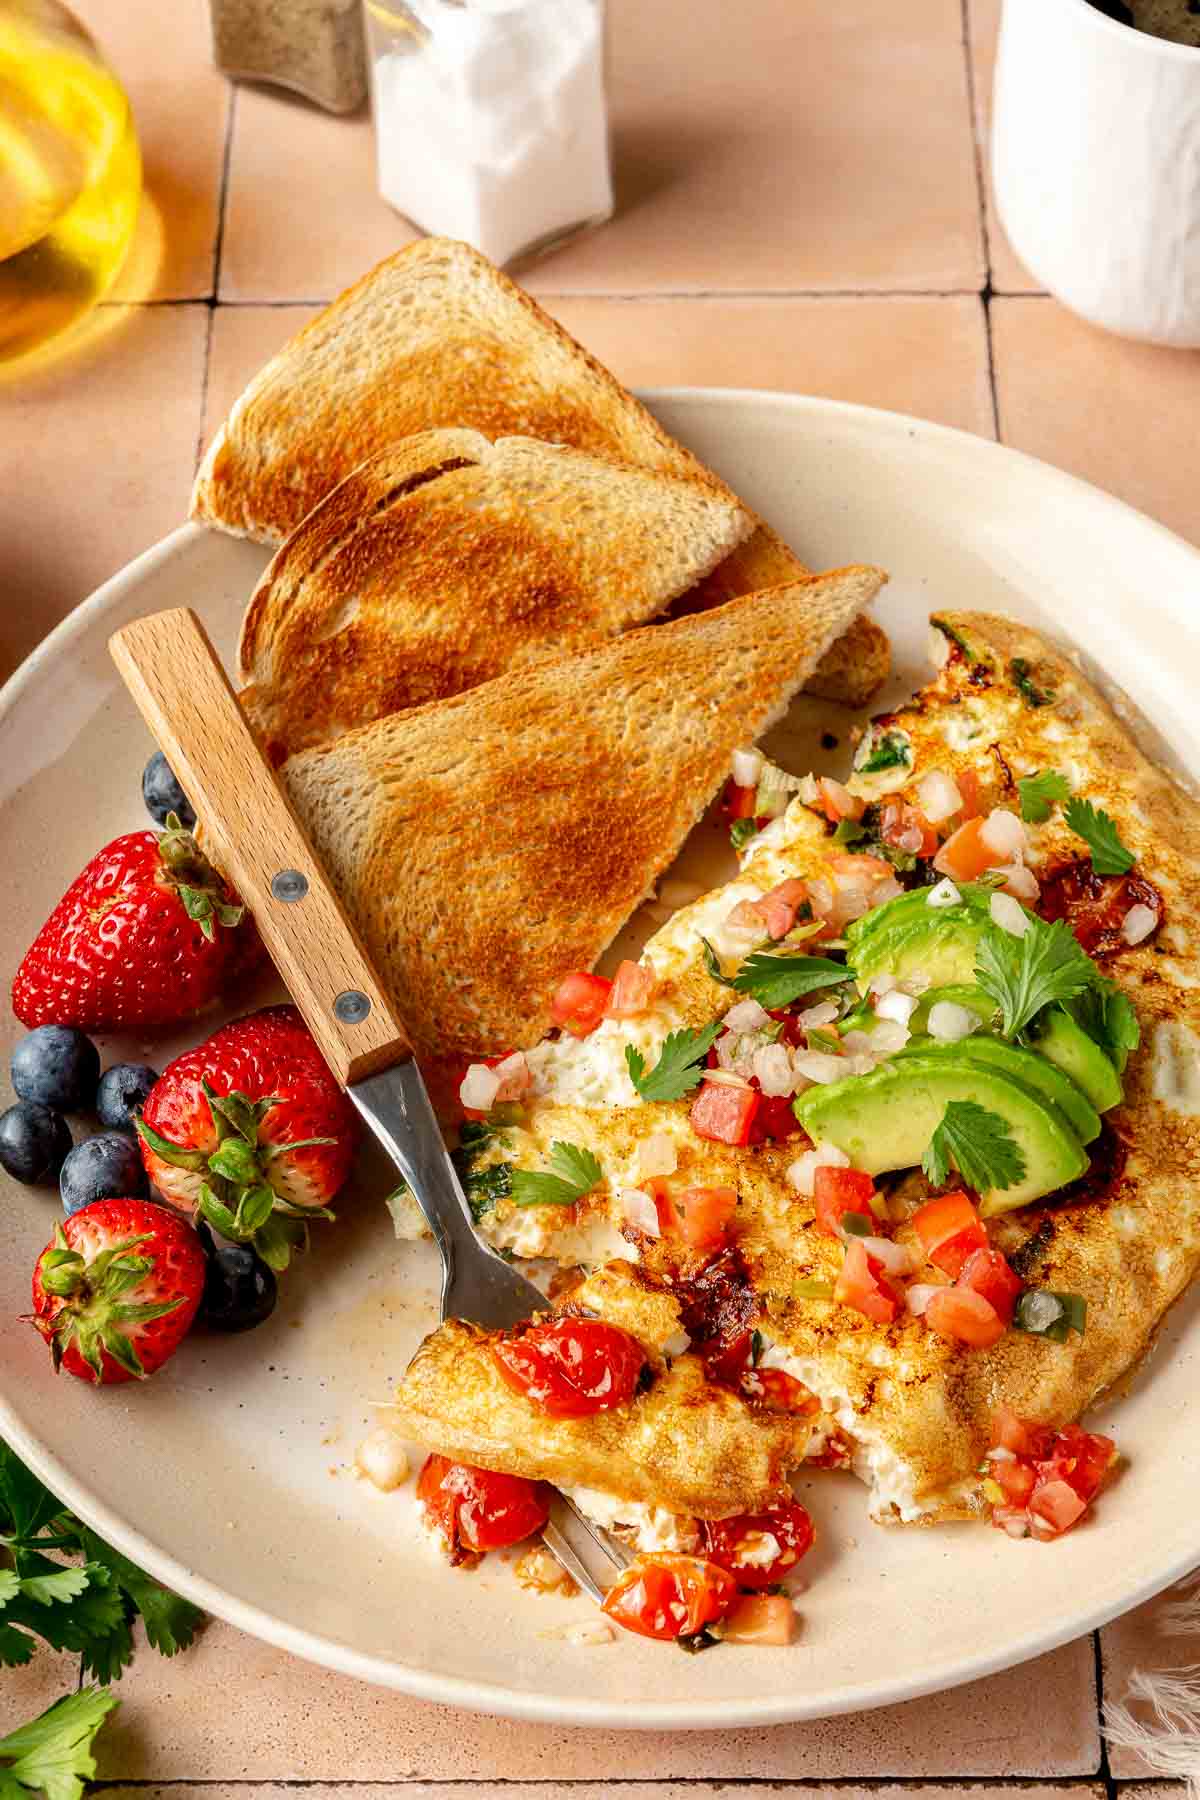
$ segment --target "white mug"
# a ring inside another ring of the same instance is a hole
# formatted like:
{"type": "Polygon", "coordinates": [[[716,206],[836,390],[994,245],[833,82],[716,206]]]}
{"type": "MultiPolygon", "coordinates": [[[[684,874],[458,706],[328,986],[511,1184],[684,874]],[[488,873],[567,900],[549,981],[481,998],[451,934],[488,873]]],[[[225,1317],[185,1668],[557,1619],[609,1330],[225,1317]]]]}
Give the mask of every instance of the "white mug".
{"type": "Polygon", "coordinates": [[[1200,347],[1200,49],[1155,38],[1109,19],[1083,0],[1004,0],[995,82],[992,153],[997,211],[1018,256],[1044,287],[1082,317],[1122,335],[1175,346],[1200,347]]]}

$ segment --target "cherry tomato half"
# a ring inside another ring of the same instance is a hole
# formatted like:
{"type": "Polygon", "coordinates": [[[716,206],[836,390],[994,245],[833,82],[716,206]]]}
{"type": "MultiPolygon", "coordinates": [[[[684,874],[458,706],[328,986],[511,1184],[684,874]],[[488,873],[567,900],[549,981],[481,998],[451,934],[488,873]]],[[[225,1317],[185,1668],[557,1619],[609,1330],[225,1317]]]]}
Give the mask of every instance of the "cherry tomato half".
{"type": "Polygon", "coordinates": [[[624,1405],[634,1394],[646,1358],[640,1344],[628,1333],[599,1319],[564,1317],[533,1325],[494,1344],[492,1353],[505,1383],[549,1415],[580,1418],[624,1405]]]}
{"type": "Polygon", "coordinates": [[[441,1530],[452,1555],[462,1550],[481,1553],[515,1544],[541,1530],[548,1518],[548,1491],[544,1485],[527,1479],[454,1462],[435,1453],[427,1458],[418,1480],[417,1493],[430,1520],[441,1530]]]}
{"type": "Polygon", "coordinates": [[[774,1585],[792,1570],[812,1546],[815,1533],[810,1515],[798,1501],[785,1501],[759,1512],[704,1523],[705,1556],[729,1572],[741,1587],[754,1589],[774,1585]]]}
{"type": "Polygon", "coordinates": [[[702,1627],[723,1618],[739,1596],[736,1582],[724,1568],[702,1558],[675,1554],[658,1554],[639,1557],[622,1573],[605,1598],[602,1611],[623,1627],[642,1636],[663,1640],[694,1636],[702,1627]]]}

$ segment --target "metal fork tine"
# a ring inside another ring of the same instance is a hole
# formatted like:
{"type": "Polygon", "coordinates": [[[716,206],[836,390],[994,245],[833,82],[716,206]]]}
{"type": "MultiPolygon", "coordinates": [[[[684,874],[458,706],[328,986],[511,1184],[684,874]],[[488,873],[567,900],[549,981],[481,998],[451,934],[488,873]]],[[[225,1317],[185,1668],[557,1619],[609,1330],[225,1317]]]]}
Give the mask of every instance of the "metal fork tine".
{"type": "Polygon", "coordinates": [[[624,1543],[589,1519],[567,1495],[559,1495],[557,1501],[560,1529],[562,1522],[561,1514],[565,1512],[583,1531],[592,1544],[621,1572],[633,1561],[633,1554],[624,1543]]]}
{"type": "Polygon", "coordinates": [[[543,1543],[564,1569],[597,1604],[601,1603],[612,1581],[614,1567],[619,1573],[633,1559],[624,1546],[584,1517],[569,1499],[557,1493],[550,1504],[550,1518],[543,1530],[543,1543]],[[607,1560],[607,1566],[595,1567],[597,1551],[607,1560]],[[585,1555],[591,1558],[594,1567],[589,1567],[585,1555]]]}

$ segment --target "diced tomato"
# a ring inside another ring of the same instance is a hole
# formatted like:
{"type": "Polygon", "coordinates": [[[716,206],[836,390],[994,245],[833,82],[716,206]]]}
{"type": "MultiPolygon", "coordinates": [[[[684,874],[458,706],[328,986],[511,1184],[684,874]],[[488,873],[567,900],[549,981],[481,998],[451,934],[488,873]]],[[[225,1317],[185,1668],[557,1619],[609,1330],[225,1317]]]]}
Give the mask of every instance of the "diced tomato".
{"type": "Polygon", "coordinates": [[[575,971],[564,977],[557,988],[551,1002],[551,1016],[553,1023],[578,1038],[586,1037],[599,1025],[605,1013],[613,984],[604,978],[585,971],[575,971]]]}
{"type": "Polygon", "coordinates": [[[452,1558],[464,1551],[480,1554],[520,1542],[542,1529],[548,1519],[548,1488],[528,1479],[458,1463],[436,1454],[428,1456],[418,1479],[417,1494],[431,1522],[442,1532],[452,1558]]]}
{"type": "Polygon", "coordinates": [[[960,817],[965,821],[978,817],[982,810],[982,791],[980,779],[975,770],[968,768],[957,772],[955,780],[963,800],[960,817]]]}
{"type": "Polygon", "coordinates": [[[614,976],[605,1010],[605,1016],[616,1018],[636,1017],[648,1010],[652,1003],[657,987],[657,981],[652,970],[639,963],[625,960],[620,963],[614,976]]]}
{"type": "Polygon", "coordinates": [[[522,1328],[493,1345],[492,1354],[505,1383],[545,1413],[561,1417],[581,1417],[623,1406],[634,1394],[646,1359],[642,1347],[632,1335],[599,1319],[564,1317],[522,1328]]]}
{"type": "Polygon", "coordinates": [[[696,1187],[666,1196],[658,1202],[659,1215],[664,1231],[679,1238],[683,1243],[694,1249],[712,1248],[724,1242],[728,1228],[736,1212],[737,1194],[733,1187],[696,1187]]]}
{"type": "Polygon", "coordinates": [[[993,1445],[1010,1450],[1017,1456],[1034,1457],[1044,1453],[1049,1441],[1049,1434],[1046,1428],[1029,1425],[1007,1406],[999,1406],[993,1410],[991,1434],[993,1445]]]}
{"type": "Polygon", "coordinates": [[[988,1247],[987,1233],[975,1207],[964,1192],[957,1190],[925,1203],[911,1218],[928,1260],[953,1279],[973,1252],[988,1247]]]}
{"type": "Polygon", "coordinates": [[[739,1386],[745,1397],[753,1403],[761,1404],[769,1410],[801,1416],[814,1417],[821,1411],[821,1403],[806,1385],[782,1369],[748,1368],[741,1376],[739,1386]]]}
{"type": "Polygon", "coordinates": [[[775,940],[785,937],[794,924],[798,910],[807,898],[807,884],[803,879],[793,878],[784,881],[753,903],[761,913],[770,937],[775,940]]]}
{"type": "Polygon", "coordinates": [[[1046,1539],[1060,1535],[1078,1522],[1112,1470],[1117,1457],[1115,1443],[1105,1435],[1089,1433],[1073,1423],[1054,1434],[1048,1428],[1028,1426],[1008,1408],[999,1408],[993,1418],[993,1437],[997,1445],[1013,1453],[1008,1458],[989,1457],[988,1470],[1004,1494],[1006,1504],[993,1507],[992,1523],[1001,1528],[1046,1539]]]}
{"type": "Polygon", "coordinates": [[[1093,1498],[1110,1472],[1117,1456],[1115,1442],[1106,1436],[1087,1432],[1077,1425],[1069,1424],[1057,1434],[1049,1458],[1039,1465],[1048,1478],[1063,1478],[1085,1502],[1093,1498]]]}
{"type": "Polygon", "coordinates": [[[737,1087],[723,1083],[704,1082],[692,1104],[689,1116],[691,1126],[698,1136],[708,1140],[738,1146],[746,1145],[750,1139],[752,1125],[761,1102],[761,1094],[751,1087],[737,1087]]]}
{"type": "Polygon", "coordinates": [[[834,1287],[834,1298],[877,1323],[891,1323],[900,1303],[899,1297],[886,1279],[881,1264],[867,1253],[860,1239],[851,1237],[847,1242],[845,1258],[834,1287]]]}
{"type": "Polygon", "coordinates": [[[834,823],[846,818],[860,820],[865,810],[865,802],[862,798],[852,795],[843,784],[830,778],[820,777],[818,782],[822,799],[822,805],[828,819],[834,823]]]}
{"type": "Polygon", "coordinates": [[[923,1316],[928,1327],[941,1336],[974,1348],[987,1348],[999,1341],[1006,1331],[1005,1322],[986,1299],[969,1289],[948,1286],[939,1289],[930,1299],[923,1316]]]}
{"type": "Polygon", "coordinates": [[[753,1345],[753,1333],[746,1329],[727,1343],[719,1341],[704,1349],[704,1363],[706,1376],[711,1381],[737,1387],[749,1369],[753,1345]]]}
{"type": "Polygon", "coordinates": [[[791,1644],[795,1635],[796,1615],[790,1596],[784,1594],[741,1594],[721,1624],[720,1635],[723,1642],[748,1645],[786,1646],[791,1644]]]}
{"type": "Polygon", "coordinates": [[[663,1640],[694,1636],[705,1626],[725,1617],[737,1599],[737,1584],[725,1569],[701,1558],[674,1554],[657,1554],[638,1557],[618,1578],[603,1600],[603,1612],[624,1628],[647,1637],[663,1640]]]}
{"type": "Polygon", "coordinates": [[[848,1213],[866,1217],[873,1232],[875,1223],[871,1202],[875,1184],[871,1176],[857,1170],[821,1165],[814,1171],[813,1180],[816,1229],[829,1237],[842,1237],[842,1218],[848,1213]]]}
{"type": "Polygon", "coordinates": [[[1088,1502],[1079,1495],[1067,1481],[1058,1478],[1047,1481],[1039,1481],[1028,1503],[1028,1510],[1031,1516],[1049,1528],[1049,1535],[1060,1535],[1071,1528],[1086,1511],[1088,1502]]]}
{"type": "Polygon", "coordinates": [[[893,866],[885,860],[866,853],[837,853],[826,858],[827,864],[837,876],[850,880],[865,879],[872,882],[890,879],[894,876],[893,866]]]}
{"type": "Polygon", "coordinates": [[[793,1048],[799,1047],[806,1043],[806,1030],[799,1020],[799,1004],[795,1010],[785,1009],[776,1009],[771,1011],[769,1016],[782,1027],[778,1040],[793,1048]]]}
{"type": "Polygon", "coordinates": [[[756,787],[742,786],[730,780],[727,784],[722,799],[722,812],[731,822],[755,816],[756,787]]]}
{"type": "Polygon", "coordinates": [[[974,816],[963,823],[942,845],[934,859],[934,869],[956,881],[963,882],[974,880],[989,869],[998,866],[1007,859],[988,848],[982,837],[984,822],[979,816],[974,816]]]}
{"type": "Polygon", "coordinates": [[[810,1515],[801,1503],[790,1499],[757,1513],[745,1513],[715,1521],[708,1521],[703,1525],[705,1556],[733,1575],[740,1586],[753,1589],[774,1585],[793,1569],[813,1545],[814,1529],[810,1515]]]}
{"type": "Polygon", "coordinates": [[[1016,1299],[1024,1286],[1001,1251],[989,1248],[975,1250],[968,1256],[956,1278],[956,1286],[979,1295],[991,1305],[1006,1327],[1011,1323],[1016,1299]]]}
{"type": "Polygon", "coordinates": [[[1037,1479],[1034,1469],[1028,1462],[1014,1456],[1010,1459],[989,1460],[989,1473],[1003,1491],[1006,1501],[1011,1505],[1021,1507],[1026,1505],[1033,1491],[1037,1479]]]}
{"type": "Polygon", "coordinates": [[[880,817],[880,835],[884,843],[923,858],[935,855],[940,841],[934,828],[917,807],[894,797],[884,804],[880,817]]]}
{"type": "Polygon", "coordinates": [[[765,1140],[783,1141],[799,1133],[801,1128],[795,1115],[792,1097],[788,1095],[766,1095],[760,1093],[760,1103],[752,1122],[749,1143],[758,1143],[765,1140]]]}

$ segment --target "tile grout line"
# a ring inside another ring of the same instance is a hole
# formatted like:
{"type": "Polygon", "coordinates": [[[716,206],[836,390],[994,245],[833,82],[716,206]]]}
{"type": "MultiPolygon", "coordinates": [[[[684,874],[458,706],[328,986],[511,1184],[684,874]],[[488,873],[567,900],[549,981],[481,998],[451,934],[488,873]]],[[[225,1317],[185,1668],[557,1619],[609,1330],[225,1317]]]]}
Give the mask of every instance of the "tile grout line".
{"type": "Polygon", "coordinates": [[[1104,1671],[1102,1641],[1100,1630],[1092,1632],[1097,1719],[1100,1747],[1100,1762],[1099,1775],[1104,1784],[1108,1800],[1114,1800],[1118,1792],[1117,1785],[1111,1769],[1107,1741],[1104,1729],[1104,1671]]]}
{"type": "MultiPolygon", "coordinates": [[[[624,1788],[685,1788],[700,1796],[708,1793],[715,1800],[733,1786],[762,1789],[764,1795],[819,1795],[832,1792],[853,1796],[912,1791],[915,1795],[935,1787],[970,1800],[973,1794],[1042,1792],[1047,1800],[1081,1786],[1095,1790],[1097,1776],[1066,1775],[1038,1776],[1009,1775],[993,1777],[976,1774],[968,1776],[832,1777],[811,1776],[790,1781],[773,1776],[712,1777],[685,1776],[595,1780],[591,1777],[452,1777],[434,1781],[415,1775],[398,1778],[358,1777],[158,1777],[99,1779],[88,1783],[89,1800],[103,1800],[104,1795],[127,1791],[145,1792],[177,1789],[202,1794],[268,1788],[301,1792],[327,1790],[331,1796],[362,1790],[388,1790],[400,1795],[404,1790],[437,1788],[478,1792],[484,1780],[490,1792],[502,1793],[506,1788],[562,1790],[602,1787],[618,1800],[624,1788]]],[[[1109,1782],[1109,1794],[1118,1794],[1117,1783],[1109,1782]]],[[[1119,1785],[1126,1791],[1134,1785],[1131,1779],[1119,1785]]]]}
{"type": "MultiPolygon", "coordinates": [[[[849,287],[824,289],[747,289],[645,290],[626,292],[603,290],[526,290],[538,303],[581,300],[613,302],[624,306],[646,303],[722,303],[726,302],[781,303],[797,300],[922,300],[978,298],[982,290],[977,287],[947,288],[881,288],[849,287]]],[[[336,295],[296,296],[284,299],[255,298],[235,299],[202,294],[190,296],[164,297],[142,301],[101,300],[100,307],[171,307],[200,303],[229,310],[262,309],[286,310],[290,308],[328,306],[336,295]]],[[[994,290],[987,288],[1005,298],[1045,299],[1049,297],[1043,290],[994,290]]]]}
{"type": "Polygon", "coordinates": [[[979,136],[979,113],[973,61],[973,46],[969,6],[971,0],[960,0],[961,34],[969,114],[969,125],[975,173],[980,229],[984,254],[985,278],[980,296],[983,310],[988,379],[994,433],[997,442],[1002,442],[996,377],[991,307],[993,293],[991,244],[987,210],[987,187],[983,150],[979,136]]]}
{"type": "Polygon", "coordinates": [[[215,324],[215,316],[218,299],[235,116],[237,103],[237,85],[231,82],[228,89],[229,98],[224,138],[213,254],[210,292],[205,298],[207,314],[193,475],[198,467],[204,450],[205,428],[215,324]]]}

